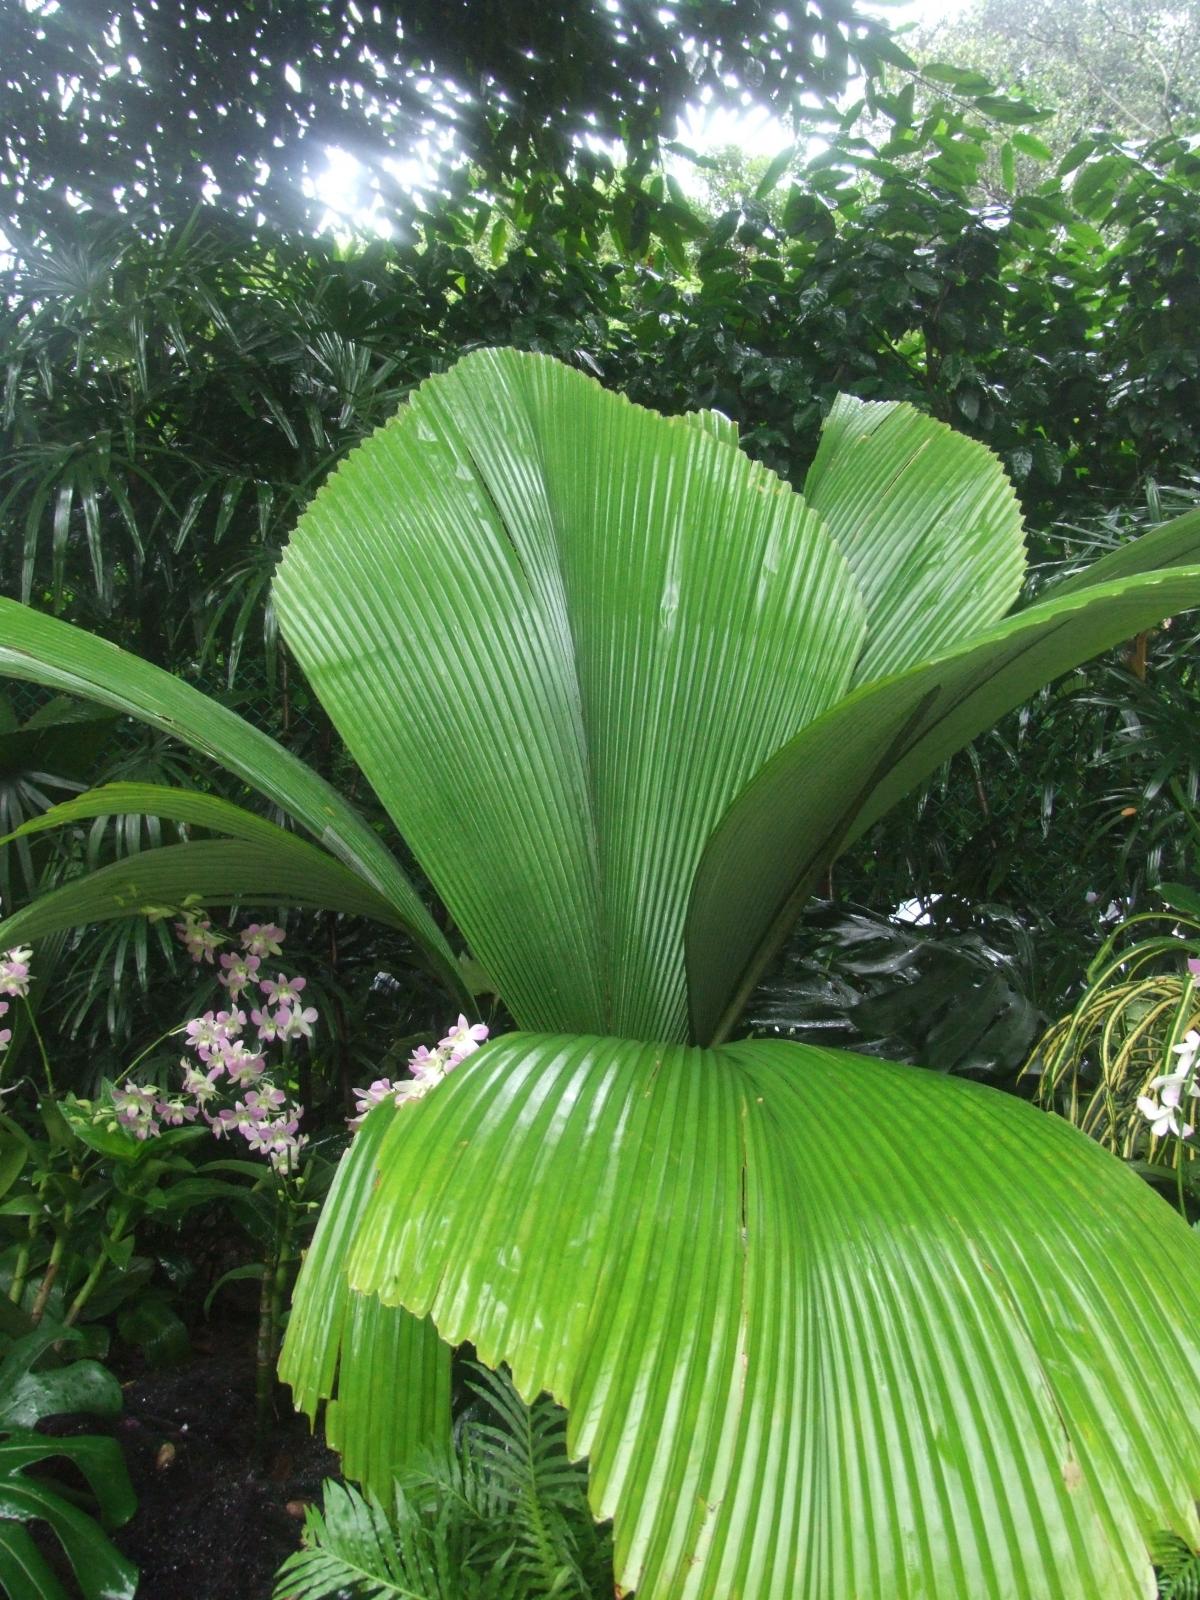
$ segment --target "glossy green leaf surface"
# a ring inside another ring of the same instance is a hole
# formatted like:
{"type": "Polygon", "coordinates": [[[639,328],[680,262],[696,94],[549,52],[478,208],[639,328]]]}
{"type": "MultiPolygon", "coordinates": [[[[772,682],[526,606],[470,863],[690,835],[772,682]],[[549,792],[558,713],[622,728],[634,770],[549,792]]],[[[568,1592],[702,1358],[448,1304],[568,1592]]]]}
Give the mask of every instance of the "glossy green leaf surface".
{"type": "Polygon", "coordinates": [[[511,351],[479,351],[428,383],[333,475],[302,519],[280,566],[274,596],[284,634],[340,732],[516,1016],[526,1025],[683,1037],[687,1025],[682,932],[689,881],[707,836],[728,804],[770,754],[845,692],[862,637],[863,606],[842,553],[798,495],[735,448],[721,421],[668,419],[635,406],[560,363],[511,351]]]}
{"type": "Polygon", "coordinates": [[[163,730],[227,768],[290,814],[392,906],[411,935],[454,992],[462,992],[452,951],[398,864],[369,827],[320,776],[251,724],[174,676],[82,630],[7,599],[0,599],[0,675],[32,681],[109,706],[163,730]]]}
{"type": "Polygon", "coordinates": [[[590,1495],[597,1516],[614,1516],[618,1583],[644,1600],[1014,1599],[1141,1600],[1152,1584],[1146,1540],[1162,1528],[1199,1540],[1200,1433],[1183,1422],[1200,1404],[1200,1249],[1176,1215],[1129,1172],[1065,1124],[1009,1097],[921,1070],[773,1041],[705,1051],[608,1039],[511,1035],[486,1047],[424,1101],[401,1108],[376,1146],[350,1152],[370,1184],[366,1209],[338,1226],[354,1233],[348,1278],[357,1289],[432,1318],[447,1341],[472,1340],[489,1365],[508,1361],[523,1395],[546,1389],[568,1407],[571,1451],[590,1458],[590,1495]]]}
{"type": "Polygon", "coordinates": [[[38,1550],[32,1539],[21,1523],[0,1517],[0,1576],[9,1600],[69,1600],[66,1592],[38,1550]]]}
{"type": "Polygon", "coordinates": [[[147,815],[196,826],[233,838],[273,845],[300,845],[303,850],[324,857],[324,853],[272,822],[216,796],[161,785],[123,782],[104,785],[53,806],[1,839],[0,846],[11,840],[98,817],[120,815],[147,815]]]}
{"type": "Polygon", "coordinates": [[[0,1588],[14,1600],[67,1600],[65,1591],[20,1523],[41,1522],[52,1530],[69,1562],[84,1600],[133,1600],[138,1580],[137,1568],[116,1550],[97,1522],[77,1507],[78,1492],[42,1475],[56,1457],[68,1460],[94,1495],[105,1527],[119,1526],[131,1516],[137,1504],[120,1450],[114,1439],[99,1437],[52,1438],[33,1432],[7,1430],[0,1442],[0,1588]]]}
{"type": "Polygon", "coordinates": [[[866,603],[867,634],[853,677],[857,685],[888,675],[946,650],[1003,617],[1018,597],[1025,570],[1022,518],[1016,496],[996,457],[969,438],[904,404],[864,401],[842,394],[824,424],[818,451],[805,480],[804,495],[847,557],[866,603]]]}
{"type": "Polygon", "coordinates": [[[32,1428],[40,1419],[66,1413],[86,1413],[114,1418],[120,1414],[123,1402],[120,1386],[115,1377],[98,1362],[85,1359],[71,1361],[63,1367],[32,1371],[20,1357],[21,1346],[29,1342],[22,1339],[0,1367],[3,1387],[0,1391],[0,1428],[32,1428]]]}
{"type": "MultiPolygon", "coordinates": [[[[119,1553],[95,1521],[64,1498],[33,1478],[0,1479],[0,1519],[44,1522],[56,1536],[70,1562],[85,1600],[134,1600],[138,1574],[130,1561],[119,1553]]],[[[0,1443],[0,1458],[5,1451],[0,1443]]]]}
{"type": "Polygon", "coordinates": [[[397,1108],[386,1100],[370,1114],[338,1168],[297,1284],[279,1366],[280,1378],[292,1387],[294,1406],[314,1420],[322,1403],[327,1401],[326,1426],[328,1441],[343,1454],[343,1471],[390,1499],[397,1468],[410,1463],[423,1446],[448,1437],[450,1428],[450,1352],[429,1321],[351,1291],[344,1270],[357,1219],[380,1175],[376,1156],[397,1108]]]}
{"type": "Polygon", "coordinates": [[[280,830],[279,841],[209,840],[153,848],[109,865],[53,889],[0,923],[0,936],[7,947],[77,925],[161,912],[191,897],[189,903],[208,906],[225,905],[240,901],[305,906],[366,916],[408,930],[408,921],[392,904],[330,856],[280,830]]]}
{"type": "Polygon", "coordinates": [[[823,871],[841,850],[945,759],[1052,678],[1171,614],[1200,604],[1200,568],[1175,567],[1049,598],[999,623],[951,653],[857,690],[778,752],[743,791],[712,835],[696,875],[686,930],[693,1038],[710,1040],[731,1028],[760,971],[823,871]]]}

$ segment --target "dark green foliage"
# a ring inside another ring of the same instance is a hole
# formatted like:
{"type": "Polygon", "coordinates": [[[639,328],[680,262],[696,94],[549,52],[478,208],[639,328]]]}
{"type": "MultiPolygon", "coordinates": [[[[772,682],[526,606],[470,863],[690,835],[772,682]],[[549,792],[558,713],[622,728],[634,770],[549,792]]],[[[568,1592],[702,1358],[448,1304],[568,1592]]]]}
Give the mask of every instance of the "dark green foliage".
{"type": "Polygon", "coordinates": [[[339,249],[326,239],[291,245],[206,209],[171,226],[146,210],[124,223],[72,216],[8,274],[0,350],[7,374],[0,452],[0,508],[21,536],[9,542],[0,571],[5,591],[54,608],[206,683],[236,682],[251,653],[254,697],[278,699],[285,729],[312,718],[310,738],[329,739],[323,720],[282,670],[265,589],[285,535],[329,466],[394,409],[413,384],[473,345],[508,343],[568,358],[660,410],[716,406],[740,424],[748,450],[798,482],[834,392],[911,401],[987,441],[1003,456],[1036,527],[1099,489],[1108,501],[1129,497],[1144,473],[1176,474],[1197,459],[1200,158],[1170,139],[1135,153],[1094,140],[1076,150],[1070,170],[999,206],[979,206],[973,175],[999,136],[949,99],[916,124],[904,95],[876,92],[873,106],[894,119],[887,141],[829,129],[830,148],[777,182],[773,195],[704,221],[672,180],[650,175],[631,193],[578,174],[545,182],[536,215],[519,185],[485,194],[461,174],[458,189],[437,208],[415,213],[416,242],[339,249]]]}
{"type": "Polygon", "coordinates": [[[1200,1600],[1200,1554],[1195,1553],[1184,1541],[1173,1535],[1163,1533],[1152,1544],[1152,1555],[1158,1570],[1158,1600],[1200,1600]]]}
{"type": "Polygon", "coordinates": [[[5,1300],[4,1332],[0,1334],[0,1562],[0,1589],[13,1600],[67,1600],[67,1593],[25,1527],[32,1521],[46,1524],[62,1546],[85,1600],[133,1600],[138,1572],[113,1546],[104,1530],[120,1526],[134,1513],[135,1499],[118,1444],[106,1437],[53,1438],[31,1430],[39,1419],[67,1411],[112,1416],[121,1410],[121,1390],[114,1377],[95,1362],[55,1358],[51,1347],[78,1341],[78,1333],[58,1326],[16,1334],[22,1315],[5,1300]],[[90,1499],[47,1474],[46,1462],[67,1461],[87,1485],[90,1499]],[[80,1505],[96,1505],[100,1521],[94,1520],[80,1505]]]}
{"type": "Polygon", "coordinates": [[[1003,1080],[1013,1078],[1045,1020],[1030,996],[1035,987],[1035,951],[1029,930],[1012,913],[985,904],[971,907],[934,905],[919,924],[892,920],[844,902],[817,906],[806,915],[771,978],[751,1003],[748,1017],[756,1031],[913,1062],[932,1069],[1003,1080]]]}
{"type": "Polygon", "coordinates": [[[833,388],[846,387],[865,397],[908,399],[990,444],[1001,454],[1036,525],[1071,505],[1085,489],[1101,487],[1109,498],[1128,496],[1140,474],[1188,465],[1196,459],[1195,408],[1195,244],[1200,235],[1200,159],[1181,141],[1163,140],[1132,155],[1097,138],[1078,150],[1071,171],[1047,176],[1036,192],[981,205],[976,180],[981,165],[1003,136],[980,125],[976,108],[945,101],[914,122],[910,103],[900,94],[874,96],[894,121],[889,139],[867,142],[857,129],[835,137],[829,150],[797,171],[781,210],[752,199],[715,220],[695,250],[697,284],[642,284],[648,318],[633,325],[648,343],[632,389],[635,397],[670,410],[712,404],[740,421],[750,450],[796,481],[833,388]]]}
{"type": "MultiPolygon", "coordinates": [[[[54,697],[19,725],[9,696],[0,693],[0,836],[6,836],[68,794],[81,790],[113,733],[114,716],[63,697],[54,697]]],[[[45,851],[36,852],[24,838],[11,851],[22,895],[32,895],[44,864],[45,851]]],[[[0,899],[11,902],[13,886],[8,853],[0,851],[0,899]]]]}
{"type": "Polygon", "coordinates": [[[178,192],[191,204],[215,183],[225,205],[293,227],[318,221],[324,205],[304,194],[304,179],[322,170],[326,144],[363,155],[373,169],[372,185],[391,209],[405,204],[404,188],[382,165],[425,135],[437,149],[447,135],[494,179],[518,174],[535,188],[546,171],[563,171],[582,136],[623,141],[640,166],[647,164],[683,106],[704,88],[726,101],[745,86],[784,112],[807,90],[834,97],[855,72],[902,56],[882,24],[859,14],[852,0],[726,0],[716,7],[696,0],[634,0],[616,12],[598,1],[549,7],[532,0],[498,4],[464,0],[386,0],[378,6],[292,0],[199,8],[172,0],[141,8],[122,0],[92,0],[66,8],[36,3],[14,9],[6,19],[4,118],[9,171],[0,209],[29,228],[63,213],[71,191],[105,211],[149,193],[155,201],[178,192]]]}
{"type": "Polygon", "coordinates": [[[211,213],[146,238],[135,225],[81,218],[15,268],[9,280],[4,356],[8,372],[2,461],[3,509],[24,531],[6,553],[5,590],[70,613],[135,640],[150,659],[188,665],[191,672],[234,675],[251,617],[266,690],[275,690],[274,633],[264,594],[280,544],[315,482],[360,433],[394,408],[399,351],[379,352],[379,327],[405,321],[405,306],[356,291],[356,269],[340,269],[330,246],[289,253],[255,245],[244,226],[211,213]]]}
{"type": "MultiPolygon", "coordinates": [[[[32,1428],[43,1418],[66,1413],[86,1413],[106,1417],[118,1416],[122,1407],[121,1389],[115,1377],[94,1359],[70,1359],[70,1348],[81,1340],[78,1332],[57,1325],[35,1329],[27,1323],[28,1330],[18,1337],[0,1336],[0,1428],[32,1428]],[[66,1355],[56,1353],[61,1346],[66,1355]]],[[[21,1313],[15,1307],[9,1314],[16,1326],[21,1313]]]]}
{"type": "Polygon", "coordinates": [[[362,1600],[535,1600],[554,1595],[569,1600],[602,1600],[613,1592],[609,1530],[596,1527],[586,1501],[585,1467],[569,1461],[565,1446],[565,1414],[545,1396],[526,1406],[507,1376],[474,1367],[470,1387],[476,1398],[457,1423],[453,1448],[429,1456],[398,1483],[392,1514],[348,1485],[325,1484],[323,1511],[310,1511],[305,1530],[305,1549],[289,1559],[279,1573],[276,1595],[306,1600],[351,1593],[362,1600]]]}
{"type": "MultiPolygon", "coordinates": [[[[1031,998],[1048,1015],[1071,1006],[1072,993],[1106,931],[1100,919],[1146,903],[1147,892],[1163,879],[1191,878],[1200,778],[1200,736],[1196,716],[1197,632],[1185,616],[1054,684],[949,763],[940,776],[879,824],[836,866],[834,886],[839,897],[889,910],[915,896],[925,902],[942,895],[953,908],[995,902],[1027,927],[1038,956],[1028,970],[1031,998]]],[[[1142,507],[1077,518],[1048,530],[1041,543],[1058,554],[1032,576],[1034,594],[1174,514],[1196,506],[1196,490],[1152,491],[1142,507]]]]}

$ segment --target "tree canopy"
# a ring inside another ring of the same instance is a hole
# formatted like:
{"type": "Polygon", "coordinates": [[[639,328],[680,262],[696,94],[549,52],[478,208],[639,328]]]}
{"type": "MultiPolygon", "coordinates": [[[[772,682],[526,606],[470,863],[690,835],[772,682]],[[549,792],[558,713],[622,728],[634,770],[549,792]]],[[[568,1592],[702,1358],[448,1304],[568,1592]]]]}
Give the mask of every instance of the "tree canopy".
{"type": "Polygon", "coordinates": [[[223,203],[290,227],[313,221],[312,179],[330,145],[362,158],[384,203],[402,203],[405,189],[386,165],[422,139],[447,140],[492,178],[543,168],[560,172],[583,140],[620,141],[635,170],[649,161],[684,106],[697,97],[756,98],[787,114],[806,96],[827,99],[842,91],[851,75],[903,57],[883,25],[860,14],[854,0],[593,0],[548,6],[540,0],[315,0],[223,0],[201,7],[184,0],[33,0],[8,8],[2,107],[7,174],[0,211],[33,227],[73,200],[108,210],[128,197],[223,195],[223,203]]]}
{"type": "Polygon", "coordinates": [[[1145,139],[1182,131],[1200,115],[1200,2],[1192,0],[1177,4],[1148,4],[1140,0],[975,0],[973,6],[917,33],[913,46],[921,53],[969,65],[1056,108],[1058,115],[1050,130],[1051,143],[1064,147],[1087,132],[1104,129],[1128,138],[1145,139]]]}

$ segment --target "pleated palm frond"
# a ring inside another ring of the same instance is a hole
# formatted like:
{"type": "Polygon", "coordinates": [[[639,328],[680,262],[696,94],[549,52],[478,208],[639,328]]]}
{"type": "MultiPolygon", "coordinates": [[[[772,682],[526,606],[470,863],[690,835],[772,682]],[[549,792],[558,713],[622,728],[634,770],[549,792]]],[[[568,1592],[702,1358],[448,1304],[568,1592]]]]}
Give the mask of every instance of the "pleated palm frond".
{"type": "MultiPolygon", "coordinates": [[[[1141,1600],[1153,1583],[1147,1540],[1163,1529],[1197,1542],[1200,1444],[1146,1378],[1163,1371],[1183,1417],[1200,1401],[1200,1248],[1169,1207],[1077,1132],[1015,1100],[906,1068],[781,1043],[730,1043],[744,1001],[820,875],[840,850],[953,752],[1061,671],[1200,600],[1200,514],[1122,548],[1013,613],[1023,573],[1022,527],[1012,491],[990,453],[902,405],[837,403],[802,496],[743,455],[720,417],[656,417],[547,358],[483,350],[431,381],[337,470],[300,521],[272,591],[281,630],[341,735],[524,1033],[491,1043],[424,1102],[372,1113],[331,1193],[299,1284],[281,1370],[306,1408],[333,1397],[346,1455],[380,1444],[380,1409],[341,1401],[370,1307],[402,1308],[450,1343],[472,1340],[490,1366],[506,1361],[526,1398],[545,1390],[568,1407],[570,1451],[590,1458],[592,1508],[613,1520],[618,1585],[645,1600],[918,1600],[1141,1600]]],[[[0,609],[0,667],[161,720],[178,705],[180,730],[283,805],[396,912],[445,973],[451,952],[349,817],[318,795],[272,750],[258,773],[246,735],[107,647],[76,658],[77,635],[11,605],[0,609]]],[[[0,925],[0,943],[26,935],[37,905],[0,925]]],[[[119,887],[79,882],[90,916],[119,887]]],[[[253,849],[265,884],[270,845],[237,837],[227,848],[253,849]]],[[[379,1360],[372,1381],[380,1394],[406,1381],[379,1360]]],[[[64,901],[36,923],[43,933],[72,914],[64,901]]]]}

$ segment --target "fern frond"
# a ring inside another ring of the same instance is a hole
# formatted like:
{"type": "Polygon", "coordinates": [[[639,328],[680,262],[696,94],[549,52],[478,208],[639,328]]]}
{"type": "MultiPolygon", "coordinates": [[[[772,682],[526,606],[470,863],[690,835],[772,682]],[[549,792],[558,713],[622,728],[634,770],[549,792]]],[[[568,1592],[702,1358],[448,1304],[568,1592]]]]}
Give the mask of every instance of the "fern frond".
{"type": "Polygon", "coordinates": [[[499,1600],[602,1600],[613,1593],[611,1532],[594,1524],[586,1495],[586,1467],[567,1458],[565,1413],[545,1395],[526,1405],[507,1375],[475,1366],[470,1386],[480,1402],[459,1419],[452,1446],[428,1449],[398,1480],[393,1515],[349,1486],[326,1483],[323,1513],[313,1508],[305,1521],[305,1548],[290,1557],[278,1572],[274,1600],[499,1600]]]}
{"type": "Polygon", "coordinates": [[[541,1593],[587,1599],[598,1593],[597,1574],[606,1572],[605,1552],[598,1550],[596,1530],[586,1498],[586,1468],[566,1455],[566,1414],[545,1395],[526,1405],[507,1374],[478,1367],[470,1386],[495,1420],[471,1419],[464,1430],[467,1442],[494,1481],[507,1486],[513,1502],[515,1553],[525,1579],[541,1593]]]}
{"type": "Polygon", "coordinates": [[[1152,1541],[1150,1551],[1152,1559],[1158,1571],[1158,1600],[1200,1600],[1200,1553],[1194,1552],[1186,1542],[1174,1535],[1164,1533],[1152,1541]]]}
{"type": "Polygon", "coordinates": [[[351,1594],[358,1600],[503,1600],[500,1586],[493,1582],[490,1594],[476,1584],[465,1590],[462,1572],[454,1560],[444,1525],[427,1525],[398,1492],[394,1525],[376,1501],[366,1499],[350,1487],[327,1481],[323,1490],[324,1510],[309,1509],[304,1530],[305,1548],[288,1558],[277,1574],[274,1600],[319,1600],[351,1594]]]}
{"type": "Polygon", "coordinates": [[[470,1435],[460,1424],[456,1428],[453,1446],[427,1449],[397,1480],[397,1493],[428,1523],[438,1523],[457,1563],[480,1569],[507,1570],[514,1551],[513,1524],[518,1511],[511,1483],[498,1477],[476,1454],[470,1435]]]}

